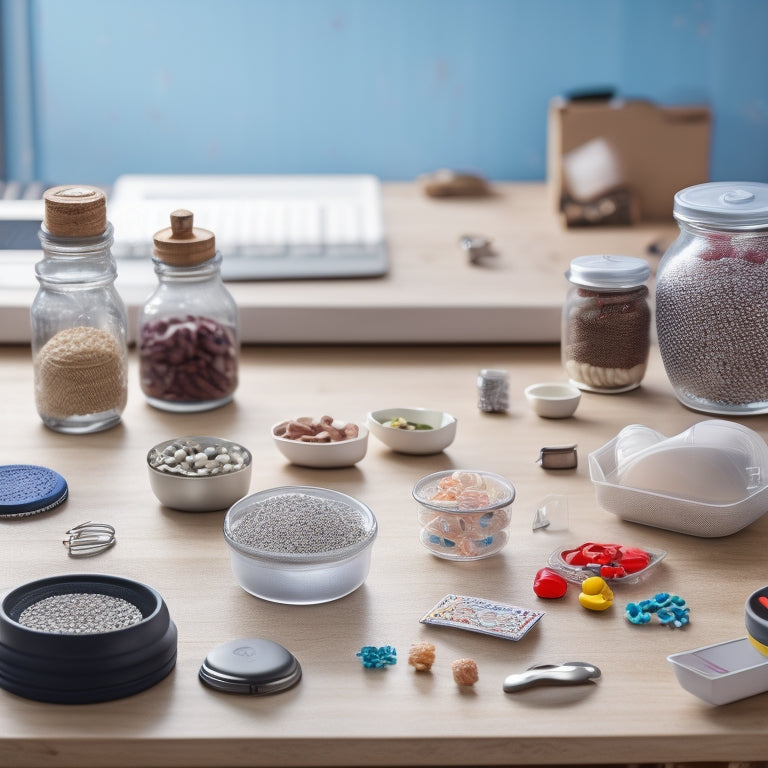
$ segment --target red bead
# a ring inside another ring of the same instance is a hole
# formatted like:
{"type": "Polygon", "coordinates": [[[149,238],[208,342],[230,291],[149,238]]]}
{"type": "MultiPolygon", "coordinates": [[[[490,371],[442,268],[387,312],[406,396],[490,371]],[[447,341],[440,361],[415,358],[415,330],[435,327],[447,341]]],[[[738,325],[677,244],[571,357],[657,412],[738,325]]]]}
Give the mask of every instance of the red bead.
{"type": "Polygon", "coordinates": [[[583,566],[589,564],[590,561],[583,554],[581,548],[570,550],[564,551],[561,556],[564,562],[573,566],[583,566]]]}
{"type": "Polygon", "coordinates": [[[621,565],[627,573],[634,573],[647,567],[650,562],[650,557],[648,553],[641,549],[634,547],[621,547],[620,554],[618,559],[621,565]]]}
{"type": "Polygon", "coordinates": [[[561,576],[550,568],[545,567],[539,570],[534,578],[533,590],[538,597],[551,599],[563,597],[566,593],[567,589],[567,581],[561,576]]]}

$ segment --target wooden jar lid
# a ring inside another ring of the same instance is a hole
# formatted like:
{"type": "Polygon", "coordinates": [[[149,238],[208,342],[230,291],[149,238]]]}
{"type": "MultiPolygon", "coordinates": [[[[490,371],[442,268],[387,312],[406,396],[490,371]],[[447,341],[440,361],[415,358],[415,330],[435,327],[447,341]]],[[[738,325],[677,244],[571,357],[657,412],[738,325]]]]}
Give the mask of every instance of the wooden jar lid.
{"type": "Polygon", "coordinates": [[[154,236],[154,253],[157,258],[166,263],[173,266],[194,266],[202,263],[215,256],[215,237],[213,233],[207,230],[193,227],[193,213],[187,210],[180,209],[170,213],[171,227],[158,231],[154,236]]]}
{"type": "Polygon", "coordinates": [[[64,185],[49,189],[44,194],[44,227],[51,235],[61,237],[91,237],[103,234],[107,227],[106,194],[99,188],[83,185],[64,185]]]}

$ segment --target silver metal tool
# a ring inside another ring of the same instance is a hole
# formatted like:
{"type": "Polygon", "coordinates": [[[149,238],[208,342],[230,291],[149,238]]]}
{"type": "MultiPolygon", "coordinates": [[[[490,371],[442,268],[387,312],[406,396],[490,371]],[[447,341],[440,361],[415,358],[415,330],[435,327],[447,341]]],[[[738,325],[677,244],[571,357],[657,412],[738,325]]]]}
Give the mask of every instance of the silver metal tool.
{"type": "Polygon", "coordinates": [[[540,685],[567,685],[582,684],[601,678],[601,672],[599,668],[589,663],[583,662],[567,662],[559,665],[540,665],[534,666],[522,673],[509,675],[505,678],[503,686],[504,692],[509,693],[540,685]]]}

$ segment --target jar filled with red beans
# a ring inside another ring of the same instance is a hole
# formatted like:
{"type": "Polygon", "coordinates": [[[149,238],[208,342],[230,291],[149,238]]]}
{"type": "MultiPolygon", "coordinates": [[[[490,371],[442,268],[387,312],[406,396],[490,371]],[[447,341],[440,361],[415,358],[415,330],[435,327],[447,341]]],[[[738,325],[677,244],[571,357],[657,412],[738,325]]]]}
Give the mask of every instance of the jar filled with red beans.
{"type": "Polygon", "coordinates": [[[741,415],[768,413],[768,184],[745,182],[712,182],[683,189],[675,195],[673,212],[681,233],[664,255],[657,272],[656,309],[658,344],[667,375],[678,399],[692,409],[712,414],[741,415]]]}
{"type": "Polygon", "coordinates": [[[153,263],[160,284],[144,305],[140,320],[139,354],[141,387],[150,405],[163,410],[181,412],[211,410],[232,401],[238,382],[239,330],[237,305],[221,279],[221,253],[216,250],[214,233],[193,226],[193,213],[180,209],[171,214],[171,226],[155,233],[153,263]]]}

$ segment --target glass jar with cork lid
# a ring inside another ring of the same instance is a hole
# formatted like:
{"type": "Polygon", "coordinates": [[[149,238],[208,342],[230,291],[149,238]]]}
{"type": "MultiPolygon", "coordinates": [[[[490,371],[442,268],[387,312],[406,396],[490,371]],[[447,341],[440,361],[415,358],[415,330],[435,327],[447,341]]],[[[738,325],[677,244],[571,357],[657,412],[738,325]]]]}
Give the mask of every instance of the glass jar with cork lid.
{"type": "Polygon", "coordinates": [[[187,210],[177,210],[170,214],[171,227],[155,232],[153,264],[160,284],[145,303],[140,317],[139,354],[141,388],[149,404],[161,410],[180,412],[204,411],[223,406],[232,400],[238,384],[239,324],[236,302],[221,280],[222,254],[216,250],[214,233],[194,226],[193,213],[187,210]]]}
{"type": "Polygon", "coordinates": [[[585,391],[616,393],[632,390],[639,386],[645,374],[650,348],[651,311],[648,301],[649,291],[645,284],[650,276],[650,266],[641,258],[619,255],[585,255],[572,260],[566,276],[570,283],[563,311],[561,352],[563,364],[573,384],[585,391]]]}
{"type": "Polygon", "coordinates": [[[106,217],[106,195],[101,189],[88,186],[58,186],[44,193],[44,217],[39,234],[44,258],[35,267],[39,288],[31,308],[31,343],[34,373],[34,391],[37,410],[44,424],[55,431],[74,434],[96,432],[119,424],[127,399],[127,317],[124,302],[113,285],[118,271],[111,253],[112,227],[106,217]]]}

